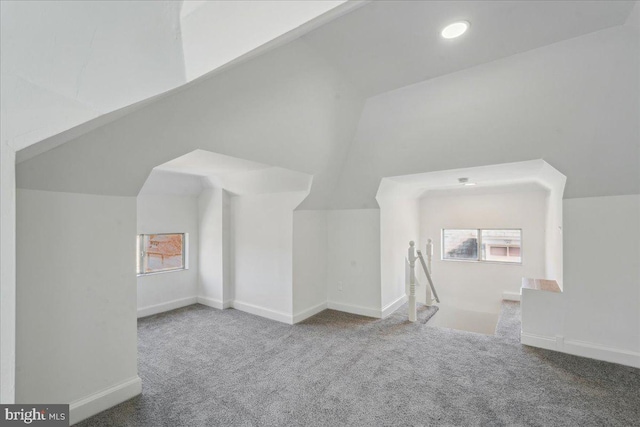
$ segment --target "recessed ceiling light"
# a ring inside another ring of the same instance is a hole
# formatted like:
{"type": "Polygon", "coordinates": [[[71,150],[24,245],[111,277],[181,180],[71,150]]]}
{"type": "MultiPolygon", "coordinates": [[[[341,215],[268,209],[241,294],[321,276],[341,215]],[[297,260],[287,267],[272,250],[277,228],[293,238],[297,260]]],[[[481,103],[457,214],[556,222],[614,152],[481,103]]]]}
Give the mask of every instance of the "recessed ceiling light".
{"type": "Polygon", "coordinates": [[[477,184],[469,181],[469,178],[463,177],[462,178],[458,178],[459,183],[463,184],[465,186],[474,186],[477,184]]]}
{"type": "Polygon", "coordinates": [[[442,30],[441,34],[443,38],[449,39],[456,38],[462,35],[466,32],[470,25],[469,21],[460,21],[451,24],[447,26],[442,30]]]}

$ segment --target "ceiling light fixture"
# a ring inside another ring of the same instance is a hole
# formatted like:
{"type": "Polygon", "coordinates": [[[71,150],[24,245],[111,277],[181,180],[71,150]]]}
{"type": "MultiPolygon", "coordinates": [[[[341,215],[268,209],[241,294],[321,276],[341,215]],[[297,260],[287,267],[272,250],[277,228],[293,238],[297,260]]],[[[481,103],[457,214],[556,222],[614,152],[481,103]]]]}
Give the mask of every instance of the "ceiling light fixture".
{"type": "Polygon", "coordinates": [[[467,21],[460,21],[451,24],[445,27],[441,32],[441,36],[446,39],[451,39],[456,38],[464,34],[468,29],[471,24],[467,21]]]}

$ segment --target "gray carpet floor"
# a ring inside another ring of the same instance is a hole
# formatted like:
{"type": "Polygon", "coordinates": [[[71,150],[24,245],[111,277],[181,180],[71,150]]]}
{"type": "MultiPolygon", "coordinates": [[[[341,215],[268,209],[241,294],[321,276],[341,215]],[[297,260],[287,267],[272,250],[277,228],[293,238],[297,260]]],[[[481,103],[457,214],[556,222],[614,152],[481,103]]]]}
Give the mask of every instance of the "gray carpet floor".
{"type": "Polygon", "coordinates": [[[379,320],[328,310],[298,325],[290,326],[231,309],[222,311],[196,305],[139,320],[139,373],[143,382],[143,394],[83,422],[81,426],[478,426],[640,426],[640,370],[632,368],[524,346],[519,343],[520,316],[518,303],[504,303],[495,337],[436,327],[423,323],[432,310],[420,310],[420,322],[408,323],[405,307],[387,319],[379,320]]]}

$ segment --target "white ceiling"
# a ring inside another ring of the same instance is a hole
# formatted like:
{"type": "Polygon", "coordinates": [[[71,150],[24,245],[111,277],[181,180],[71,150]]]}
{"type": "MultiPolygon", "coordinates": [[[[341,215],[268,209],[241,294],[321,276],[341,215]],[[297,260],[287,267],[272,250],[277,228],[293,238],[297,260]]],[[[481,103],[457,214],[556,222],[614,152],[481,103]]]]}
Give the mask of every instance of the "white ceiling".
{"type": "Polygon", "coordinates": [[[499,164],[467,168],[445,170],[383,178],[379,187],[376,198],[379,200],[390,197],[406,197],[413,198],[427,195],[491,194],[522,190],[530,191],[535,190],[556,190],[561,196],[563,191],[566,177],[542,159],[528,161],[499,164]],[[457,180],[461,178],[468,178],[469,182],[477,183],[475,186],[464,186],[457,180]]]}
{"type": "Polygon", "coordinates": [[[76,140],[22,164],[17,173],[21,188],[131,195],[139,189],[149,169],[170,157],[200,148],[312,173],[319,207],[332,197],[331,206],[343,208],[374,207],[376,191],[382,178],[418,172],[545,158],[569,177],[567,198],[637,193],[638,149],[638,37],[636,21],[628,17],[632,4],[628,2],[500,2],[392,3],[368,4],[298,40],[255,59],[187,85],[110,124],[101,123],[71,136],[76,140]],[[450,22],[442,11],[456,5],[458,11],[475,10],[480,3],[483,7],[473,17],[457,15],[472,20],[471,33],[443,48],[438,32],[442,24],[417,25],[424,20],[450,22]],[[390,87],[432,76],[443,64],[455,72],[367,99],[363,109],[353,87],[342,78],[351,66],[361,69],[351,80],[365,90],[368,78],[390,87]],[[357,56],[345,58],[347,64],[336,67],[327,59],[347,50],[357,56]],[[505,52],[535,47],[533,42],[554,44],[504,58],[505,52]],[[572,36],[607,26],[612,28],[577,37],[572,36]],[[423,48],[419,41],[432,39],[432,49],[423,48]],[[469,59],[491,61],[476,67],[469,59]],[[344,25],[345,19],[354,20],[353,28],[344,25]],[[407,58],[394,58],[406,51],[407,58]],[[555,43],[561,37],[574,37],[555,43]]]}
{"type": "Polygon", "coordinates": [[[18,150],[106,113],[176,87],[185,82],[181,42],[179,36],[179,4],[175,2],[118,2],[102,1],[80,2],[46,1],[1,1],[1,91],[2,140],[18,150]]]}
{"type": "Polygon", "coordinates": [[[0,5],[1,31],[0,38],[1,120],[0,139],[17,151],[112,112],[169,91],[241,57],[252,55],[289,37],[294,37],[358,5],[344,0],[291,2],[270,0],[229,2],[133,1],[94,0],[90,1],[17,1],[1,0],[0,5]]]}
{"type": "Polygon", "coordinates": [[[300,37],[347,76],[366,97],[573,37],[624,23],[633,8],[633,1],[383,1],[365,2],[337,0],[288,2],[267,0],[255,2],[159,1],[114,2],[97,0],[89,2],[29,1],[2,1],[1,74],[2,84],[1,111],[1,140],[19,150],[127,106],[180,86],[214,69],[221,69],[238,58],[249,58],[278,44],[300,37]],[[438,34],[445,24],[458,19],[469,19],[472,25],[468,33],[459,39],[445,41],[438,34]]]}
{"type": "Polygon", "coordinates": [[[260,0],[245,0],[241,1],[185,1],[182,6],[180,24],[186,79],[190,81],[207,73],[270,41],[343,4],[347,0],[270,1],[260,0]]]}
{"type": "Polygon", "coordinates": [[[272,166],[247,160],[211,152],[204,150],[195,150],[195,151],[179,157],[156,167],[155,169],[160,170],[178,173],[187,173],[204,177],[215,175],[218,176],[224,176],[236,173],[254,171],[268,168],[272,166]]]}
{"type": "Polygon", "coordinates": [[[151,172],[141,189],[138,195],[170,195],[197,196],[205,188],[222,188],[235,195],[244,195],[300,191],[308,193],[311,187],[312,176],[308,174],[224,155],[204,150],[196,150],[155,167],[151,172]]]}
{"type": "Polygon", "coordinates": [[[199,176],[190,174],[153,169],[144,184],[140,190],[139,195],[165,195],[188,196],[195,197],[199,195],[206,185],[203,178],[199,176]]]}
{"type": "Polygon", "coordinates": [[[470,196],[476,196],[494,194],[505,194],[529,192],[543,192],[548,193],[551,191],[537,181],[507,183],[501,184],[473,186],[468,187],[462,186],[446,189],[426,190],[420,197],[447,197],[470,196]]]}
{"type": "Polygon", "coordinates": [[[317,29],[302,38],[348,75],[365,96],[370,96],[536,48],[610,27],[624,24],[634,5],[632,1],[374,1],[317,29]],[[471,24],[469,31],[458,39],[445,40],[439,34],[443,26],[459,20],[468,20],[471,24]]]}

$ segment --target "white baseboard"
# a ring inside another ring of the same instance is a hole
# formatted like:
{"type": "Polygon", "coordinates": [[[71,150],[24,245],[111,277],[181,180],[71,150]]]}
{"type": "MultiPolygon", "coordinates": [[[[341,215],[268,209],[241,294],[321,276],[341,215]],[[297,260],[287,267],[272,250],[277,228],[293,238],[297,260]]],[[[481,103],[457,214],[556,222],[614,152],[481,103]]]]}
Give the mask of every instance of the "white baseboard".
{"type": "Polygon", "coordinates": [[[252,314],[289,324],[292,324],[294,317],[286,313],[273,310],[245,302],[234,300],[223,301],[216,299],[207,297],[197,296],[197,303],[218,309],[232,308],[252,314]]]}
{"type": "Polygon", "coordinates": [[[138,375],[123,382],[70,403],[70,425],[73,425],[83,420],[101,412],[138,395],[142,392],[142,387],[141,380],[138,375]]]}
{"type": "Polygon", "coordinates": [[[381,315],[382,318],[386,318],[394,312],[405,303],[408,301],[408,296],[407,298],[406,294],[396,300],[384,307],[383,307],[381,315]]]}
{"type": "Polygon", "coordinates": [[[289,324],[293,324],[293,316],[289,314],[269,309],[240,301],[235,300],[231,303],[231,307],[235,309],[274,320],[289,324]]]}
{"type": "Polygon", "coordinates": [[[220,300],[212,298],[199,296],[197,298],[197,303],[218,309],[224,309],[232,307],[232,301],[229,300],[224,302],[220,300]]]}
{"type": "Polygon", "coordinates": [[[527,345],[543,348],[583,357],[640,368],[640,353],[627,350],[619,349],[598,344],[575,340],[570,340],[566,339],[561,336],[553,337],[543,336],[522,332],[521,335],[521,343],[527,345]]]}
{"type": "Polygon", "coordinates": [[[558,350],[557,342],[555,337],[550,337],[533,334],[521,332],[521,342],[522,344],[545,349],[552,350],[558,350]]]}
{"type": "Polygon", "coordinates": [[[323,311],[327,308],[327,303],[325,302],[305,310],[293,316],[293,324],[298,323],[323,311]]]}
{"type": "Polygon", "coordinates": [[[381,318],[381,310],[365,307],[346,304],[331,301],[327,301],[327,308],[331,309],[364,316],[376,318],[381,318]]]}
{"type": "Polygon", "coordinates": [[[198,301],[196,297],[190,297],[174,300],[159,304],[140,308],[137,311],[137,317],[139,318],[148,316],[172,310],[194,304],[198,301]]]}
{"type": "Polygon", "coordinates": [[[564,351],[567,353],[609,362],[640,368],[640,353],[631,351],[618,349],[587,342],[572,340],[564,340],[564,351]]]}
{"type": "Polygon", "coordinates": [[[504,291],[502,294],[502,298],[503,300],[514,301],[521,301],[521,294],[518,292],[514,292],[504,291]]]}

